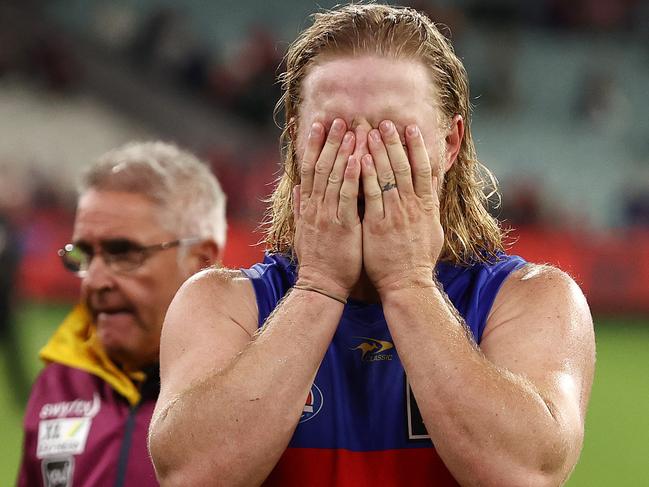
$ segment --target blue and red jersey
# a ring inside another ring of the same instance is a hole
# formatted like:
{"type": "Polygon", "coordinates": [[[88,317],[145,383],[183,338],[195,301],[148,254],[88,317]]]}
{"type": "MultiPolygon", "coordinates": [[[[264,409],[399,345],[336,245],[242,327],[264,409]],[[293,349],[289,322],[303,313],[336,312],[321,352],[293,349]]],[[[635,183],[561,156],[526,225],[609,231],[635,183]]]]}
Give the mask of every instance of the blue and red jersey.
{"type": "MultiPolygon", "coordinates": [[[[439,457],[427,433],[389,330],[380,304],[367,304],[350,299],[344,309],[340,323],[316,375],[301,417],[288,448],[264,485],[289,486],[293,485],[357,487],[372,485],[442,486],[458,485],[439,457]]],[[[476,343],[480,342],[491,306],[500,287],[508,275],[525,264],[523,258],[504,255],[490,264],[480,264],[464,267],[442,262],[436,268],[437,277],[451,301],[465,320],[476,343]]],[[[267,253],[263,262],[243,271],[251,280],[256,293],[260,326],[296,281],[295,265],[283,255],[267,253]]]]}

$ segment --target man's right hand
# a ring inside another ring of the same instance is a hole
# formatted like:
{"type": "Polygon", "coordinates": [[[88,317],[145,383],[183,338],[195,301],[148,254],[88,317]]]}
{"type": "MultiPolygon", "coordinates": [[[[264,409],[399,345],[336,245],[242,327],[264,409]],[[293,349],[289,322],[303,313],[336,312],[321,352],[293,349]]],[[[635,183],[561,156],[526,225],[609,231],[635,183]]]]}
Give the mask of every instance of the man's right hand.
{"type": "Polygon", "coordinates": [[[294,247],[299,262],[298,275],[298,284],[315,286],[337,296],[346,298],[360,277],[362,265],[362,230],[358,210],[358,200],[360,171],[360,161],[353,153],[355,145],[354,133],[346,130],[346,123],[339,118],[334,120],[325,141],[325,127],[317,122],[312,125],[301,164],[301,184],[294,188],[294,216],[296,229],[294,247]]]}

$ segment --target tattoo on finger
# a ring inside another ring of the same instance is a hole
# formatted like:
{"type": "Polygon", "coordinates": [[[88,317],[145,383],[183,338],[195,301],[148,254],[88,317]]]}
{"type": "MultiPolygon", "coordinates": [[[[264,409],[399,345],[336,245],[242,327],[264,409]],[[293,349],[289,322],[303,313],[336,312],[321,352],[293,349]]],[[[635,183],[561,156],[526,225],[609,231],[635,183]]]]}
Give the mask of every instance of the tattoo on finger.
{"type": "Polygon", "coordinates": [[[381,191],[384,192],[397,188],[397,186],[395,182],[389,182],[387,183],[381,187],[381,191]]]}

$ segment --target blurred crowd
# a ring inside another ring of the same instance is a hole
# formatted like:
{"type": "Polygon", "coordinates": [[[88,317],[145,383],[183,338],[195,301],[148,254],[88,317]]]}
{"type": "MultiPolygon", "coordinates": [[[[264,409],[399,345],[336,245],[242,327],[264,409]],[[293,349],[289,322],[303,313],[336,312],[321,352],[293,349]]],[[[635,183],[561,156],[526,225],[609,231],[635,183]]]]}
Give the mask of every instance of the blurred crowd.
{"type": "MultiPolygon", "coordinates": [[[[261,19],[249,25],[247,33],[226,49],[210,43],[198,35],[191,17],[180,3],[150,8],[144,11],[130,6],[128,2],[95,2],[95,15],[83,33],[65,28],[48,13],[47,2],[6,1],[0,7],[0,80],[22,79],[60,98],[94,90],[88,54],[111,61],[113,69],[148,87],[152,79],[166,92],[210,111],[219,124],[239,127],[234,138],[184,140],[179,127],[177,135],[166,126],[164,135],[201,154],[220,179],[228,197],[228,220],[259,223],[279,167],[277,137],[279,133],[273,111],[280,93],[276,78],[282,67],[283,45],[276,32],[261,19]]],[[[445,25],[459,47],[472,24],[493,26],[494,43],[489,77],[476,76],[474,92],[480,93],[480,107],[505,111],[518,102],[510,52],[516,49],[515,30],[522,27],[613,35],[620,32],[649,41],[649,7],[642,0],[597,0],[525,2],[499,1],[438,2],[419,0],[410,3],[445,25]]],[[[10,259],[51,251],[67,240],[73,214],[74,181],[62,177],[56,166],[43,166],[38,161],[0,160],[0,216],[3,250],[10,253],[10,259]],[[17,237],[11,246],[6,235],[17,237]]],[[[509,226],[570,226],[583,216],[557,205],[535,177],[512,175],[503,180],[505,188],[502,205],[493,208],[509,226]]],[[[575,119],[596,124],[609,118],[619,105],[614,78],[603,68],[584,72],[582,88],[570,109],[575,119]]],[[[649,179],[642,163],[619,194],[623,197],[621,226],[649,226],[649,179]]],[[[158,121],[142,118],[156,134],[158,121]]],[[[177,122],[178,126],[193,123],[190,119],[177,122]]]]}

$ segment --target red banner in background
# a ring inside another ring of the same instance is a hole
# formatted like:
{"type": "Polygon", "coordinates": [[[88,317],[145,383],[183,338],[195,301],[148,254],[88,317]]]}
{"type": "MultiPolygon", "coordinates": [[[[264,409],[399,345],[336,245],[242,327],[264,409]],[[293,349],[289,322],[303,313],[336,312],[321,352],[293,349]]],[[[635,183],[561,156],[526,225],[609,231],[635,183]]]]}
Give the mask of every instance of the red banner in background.
{"type": "Polygon", "coordinates": [[[262,232],[249,224],[234,221],[228,224],[228,232],[224,258],[223,262],[226,267],[235,268],[249,267],[255,263],[260,262],[263,258],[264,250],[264,246],[261,242],[264,236],[262,232]]]}
{"type": "MultiPolygon", "coordinates": [[[[508,252],[520,255],[530,262],[552,264],[569,273],[581,286],[593,311],[618,314],[633,313],[649,314],[649,230],[626,231],[620,234],[583,234],[535,228],[519,229],[512,236],[515,240],[508,252]]],[[[72,226],[71,219],[45,213],[33,218],[24,236],[24,254],[19,277],[19,286],[22,296],[29,299],[67,301],[73,302],[78,298],[79,280],[63,269],[56,252],[69,238],[72,226]]],[[[223,265],[234,268],[246,267],[261,260],[263,253],[263,245],[258,244],[263,235],[248,223],[230,221],[223,265]]]]}
{"type": "Polygon", "coordinates": [[[516,239],[510,250],[531,262],[552,264],[569,273],[583,289],[593,312],[623,314],[649,314],[649,230],[625,230],[618,233],[582,234],[530,228],[516,231],[513,235],[516,239]]]}
{"type": "MultiPolygon", "coordinates": [[[[45,301],[60,301],[73,303],[79,298],[79,279],[64,269],[56,251],[69,241],[72,230],[73,221],[69,215],[63,216],[49,212],[43,212],[33,217],[23,232],[22,239],[23,254],[18,277],[18,288],[21,298],[45,301]]],[[[252,226],[235,222],[228,223],[228,234],[223,264],[231,268],[247,267],[263,258],[263,247],[257,244],[262,238],[261,233],[255,232],[252,226]]]]}

